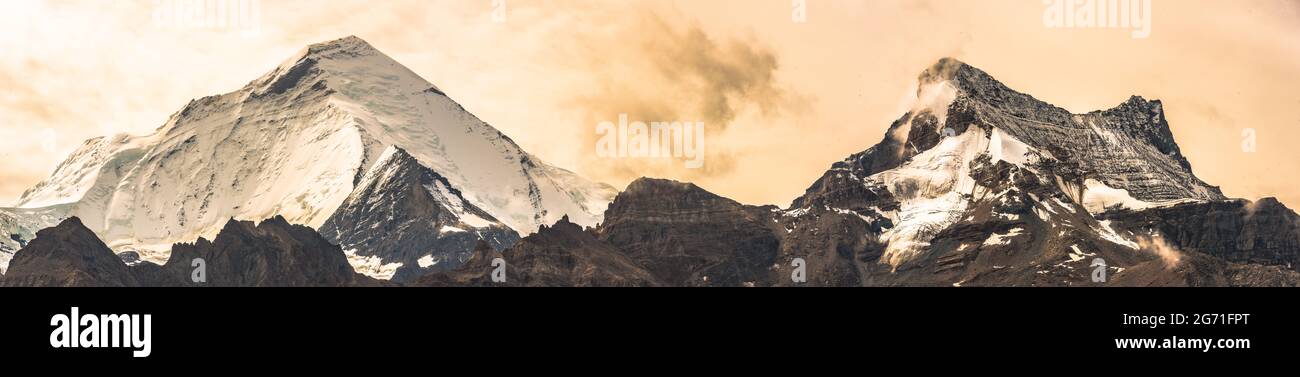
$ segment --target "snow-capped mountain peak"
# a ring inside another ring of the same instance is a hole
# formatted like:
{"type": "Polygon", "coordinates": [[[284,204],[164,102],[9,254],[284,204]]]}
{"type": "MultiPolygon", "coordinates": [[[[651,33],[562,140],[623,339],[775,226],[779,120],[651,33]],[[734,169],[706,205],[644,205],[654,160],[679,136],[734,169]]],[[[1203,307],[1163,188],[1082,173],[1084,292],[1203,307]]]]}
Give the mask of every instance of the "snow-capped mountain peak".
{"type": "MultiPolygon", "coordinates": [[[[1063,217],[1051,211],[1068,211],[1081,222],[1112,208],[1142,209],[1194,201],[1223,200],[1220,190],[1197,179],[1173,139],[1160,102],[1134,97],[1112,109],[1077,115],[1011,89],[980,70],[954,59],[944,58],[918,75],[916,96],[908,111],[887,130],[884,141],[837,164],[792,204],[791,213],[803,213],[816,207],[847,211],[889,220],[879,236],[885,245],[881,261],[898,269],[932,248],[931,240],[965,221],[979,220],[983,210],[1007,207],[1016,212],[1025,208],[1009,204],[1027,201],[1037,209],[1031,214],[1053,225],[1063,217]],[[1028,190],[1038,191],[1027,197],[1028,190]]],[[[1102,228],[1092,220],[1088,227],[1102,228]]]]}
{"type": "Polygon", "coordinates": [[[592,182],[531,156],[503,134],[464,109],[435,86],[358,37],[349,37],[309,46],[267,74],[235,92],[193,100],[153,134],[95,139],[75,151],[52,176],[26,193],[18,206],[30,208],[67,204],[66,216],[77,216],[116,250],[140,250],[144,259],[161,262],[172,243],[214,236],[230,218],[255,221],[281,215],[291,222],[319,228],[345,200],[387,147],[398,147],[447,180],[467,200],[524,235],[567,214],[576,223],[593,226],[616,191],[610,186],[592,182]]]}

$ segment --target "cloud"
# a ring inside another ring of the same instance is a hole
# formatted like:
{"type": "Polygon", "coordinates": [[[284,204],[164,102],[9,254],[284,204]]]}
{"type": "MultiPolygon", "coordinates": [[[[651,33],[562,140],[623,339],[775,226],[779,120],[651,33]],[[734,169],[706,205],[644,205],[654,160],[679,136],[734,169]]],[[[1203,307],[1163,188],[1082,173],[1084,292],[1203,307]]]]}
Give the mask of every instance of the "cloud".
{"type": "Polygon", "coordinates": [[[1245,221],[1249,221],[1254,218],[1258,210],[1262,200],[1257,200],[1253,201],[1247,200],[1244,208],[1246,211],[1245,221]]]}
{"type": "Polygon", "coordinates": [[[579,36],[577,54],[565,58],[587,63],[583,68],[590,72],[591,84],[563,102],[582,114],[582,124],[578,132],[584,137],[584,173],[603,179],[626,181],[643,176],[695,179],[724,176],[733,171],[746,151],[722,139],[746,131],[738,128],[740,117],[757,120],[743,123],[745,127],[759,127],[763,120],[806,111],[809,100],[800,96],[779,80],[780,58],[774,50],[754,40],[712,35],[699,25],[670,21],[658,13],[651,12],[644,16],[626,20],[614,33],[579,36]],[[595,126],[603,121],[616,122],[621,114],[626,114],[630,121],[657,122],[703,122],[705,126],[705,161],[703,169],[685,169],[680,159],[615,159],[596,157],[595,143],[599,136],[593,132],[595,126]]]}
{"type": "Polygon", "coordinates": [[[1155,235],[1150,237],[1144,236],[1138,236],[1137,240],[1141,250],[1152,253],[1159,257],[1165,265],[1166,269],[1174,269],[1180,264],[1183,253],[1176,248],[1168,244],[1162,236],[1155,235]]]}

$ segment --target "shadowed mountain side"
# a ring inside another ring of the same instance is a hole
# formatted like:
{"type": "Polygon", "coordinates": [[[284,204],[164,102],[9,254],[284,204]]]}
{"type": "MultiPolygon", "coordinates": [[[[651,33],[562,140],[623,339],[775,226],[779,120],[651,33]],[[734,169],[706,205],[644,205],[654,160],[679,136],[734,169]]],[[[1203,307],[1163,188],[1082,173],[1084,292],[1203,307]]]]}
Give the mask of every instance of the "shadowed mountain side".
{"type": "Polygon", "coordinates": [[[15,254],[7,273],[0,280],[0,286],[23,287],[132,287],[141,285],[128,266],[109,249],[97,236],[83,225],[79,218],[74,217],[63,221],[56,226],[38,231],[35,238],[15,254]]]}
{"type": "Polygon", "coordinates": [[[564,217],[553,226],[540,228],[538,232],[523,239],[511,248],[498,252],[484,241],[480,241],[473,257],[461,268],[451,272],[430,274],[418,279],[415,286],[481,286],[606,287],[657,286],[661,284],[656,278],[617,249],[600,241],[564,217]],[[505,283],[494,283],[492,277],[501,265],[492,263],[497,257],[504,261],[505,283]]]}
{"type": "Polygon", "coordinates": [[[214,240],[199,239],[195,244],[174,244],[170,260],[162,268],[167,276],[180,276],[185,285],[224,286],[337,286],[378,285],[377,281],[355,272],[340,248],[332,244],[309,227],[290,224],[281,216],[258,223],[230,220],[214,240]],[[189,278],[195,268],[195,259],[203,259],[206,272],[206,283],[195,283],[189,278]]]}

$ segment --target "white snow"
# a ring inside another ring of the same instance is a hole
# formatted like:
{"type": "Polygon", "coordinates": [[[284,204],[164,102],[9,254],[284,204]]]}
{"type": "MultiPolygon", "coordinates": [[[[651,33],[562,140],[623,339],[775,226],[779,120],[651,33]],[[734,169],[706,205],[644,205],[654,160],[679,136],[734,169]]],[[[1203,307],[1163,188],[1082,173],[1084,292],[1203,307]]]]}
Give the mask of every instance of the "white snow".
{"type": "Polygon", "coordinates": [[[420,268],[428,268],[438,264],[441,260],[436,260],[431,253],[430,255],[426,255],[418,259],[417,263],[420,268]]]}
{"type": "Polygon", "coordinates": [[[1068,256],[1070,259],[1069,263],[1077,262],[1096,255],[1095,253],[1088,253],[1084,252],[1076,245],[1071,245],[1071,249],[1072,251],[1068,256]]]}
{"type": "Polygon", "coordinates": [[[401,146],[423,164],[445,176],[467,199],[522,234],[533,233],[539,225],[549,225],[567,214],[573,222],[582,225],[593,225],[598,223],[605,207],[616,191],[611,187],[586,181],[568,171],[547,165],[525,152],[498,131],[464,110],[460,105],[441,94],[422,92],[432,85],[378,51],[363,56],[322,60],[320,66],[336,79],[330,83],[340,94],[331,97],[331,105],[344,109],[356,119],[360,127],[383,144],[401,146]]]}
{"type": "Polygon", "coordinates": [[[1098,214],[1103,212],[1106,208],[1117,204],[1125,208],[1135,210],[1149,208],[1153,204],[1133,198],[1126,190],[1113,188],[1105,184],[1094,179],[1087,179],[1085,182],[1085,189],[1083,199],[1083,205],[1091,214],[1098,214]]]}
{"type": "Polygon", "coordinates": [[[846,209],[836,208],[831,208],[831,210],[844,215],[850,215],[855,216],[861,219],[868,224],[873,223],[874,219],[870,217],[864,216],[854,211],[846,209]]]}
{"type": "Polygon", "coordinates": [[[349,249],[344,251],[349,263],[354,269],[357,272],[376,279],[385,280],[391,280],[396,271],[404,265],[403,263],[392,263],[384,264],[381,258],[374,256],[365,256],[357,255],[355,249],[349,249]]]}
{"type": "Polygon", "coordinates": [[[885,261],[895,267],[916,256],[927,247],[933,235],[958,221],[970,203],[962,194],[970,195],[974,190],[976,184],[969,174],[969,162],[986,149],[988,141],[979,127],[971,127],[963,134],[943,139],[940,144],[914,157],[906,165],[871,176],[871,180],[884,183],[900,202],[900,210],[886,213],[897,227],[884,232],[881,237],[889,242],[883,257],[885,261]]]}
{"type": "Polygon", "coordinates": [[[476,215],[468,213],[464,213],[460,218],[461,222],[471,227],[478,228],[483,228],[495,224],[495,223],[482,218],[476,215]]]}
{"type": "Polygon", "coordinates": [[[1135,250],[1139,250],[1139,246],[1136,242],[1120,236],[1113,228],[1110,220],[1099,221],[1100,228],[1095,230],[1101,237],[1116,244],[1135,250]]]}
{"type": "Polygon", "coordinates": [[[1031,149],[1028,145],[1007,134],[999,128],[993,128],[988,149],[991,155],[993,162],[1002,161],[1022,166],[1029,162],[1027,155],[1031,149]]]}
{"type": "Polygon", "coordinates": [[[985,246],[1001,246],[1010,245],[1011,239],[1023,234],[1023,228],[1014,228],[1005,233],[996,233],[991,235],[983,244],[985,246]]]}
{"type": "Polygon", "coordinates": [[[453,226],[447,225],[445,225],[439,230],[440,234],[453,233],[460,233],[467,232],[464,230],[453,226]]]}

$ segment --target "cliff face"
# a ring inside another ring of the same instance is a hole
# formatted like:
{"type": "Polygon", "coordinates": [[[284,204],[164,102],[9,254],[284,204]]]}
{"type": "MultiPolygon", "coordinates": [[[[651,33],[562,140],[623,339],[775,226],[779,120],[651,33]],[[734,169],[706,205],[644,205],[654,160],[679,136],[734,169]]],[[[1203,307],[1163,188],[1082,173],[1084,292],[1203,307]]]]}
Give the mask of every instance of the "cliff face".
{"type": "Polygon", "coordinates": [[[605,213],[605,221],[597,230],[600,240],[616,247],[667,284],[677,286],[725,286],[766,285],[781,242],[771,229],[772,208],[746,206],[703,190],[693,184],[653,179],[638,179],[613,201],[605,213]]]}
{"type": "Polygon", "coordinates": [[[1173,246],[1179,249],[1199,252],[1233,262],[1280,266],[1291,271],[1300,268],[1300,216],[1273,198],[1266,198],[1255,202],[1240,200],[1189,203],[1138,211],[1115,211],[1104,213],[1099,218],[1112,221],[1116,227],[1137,233],[1154,231],[1162,235],[1173,246]]]}

